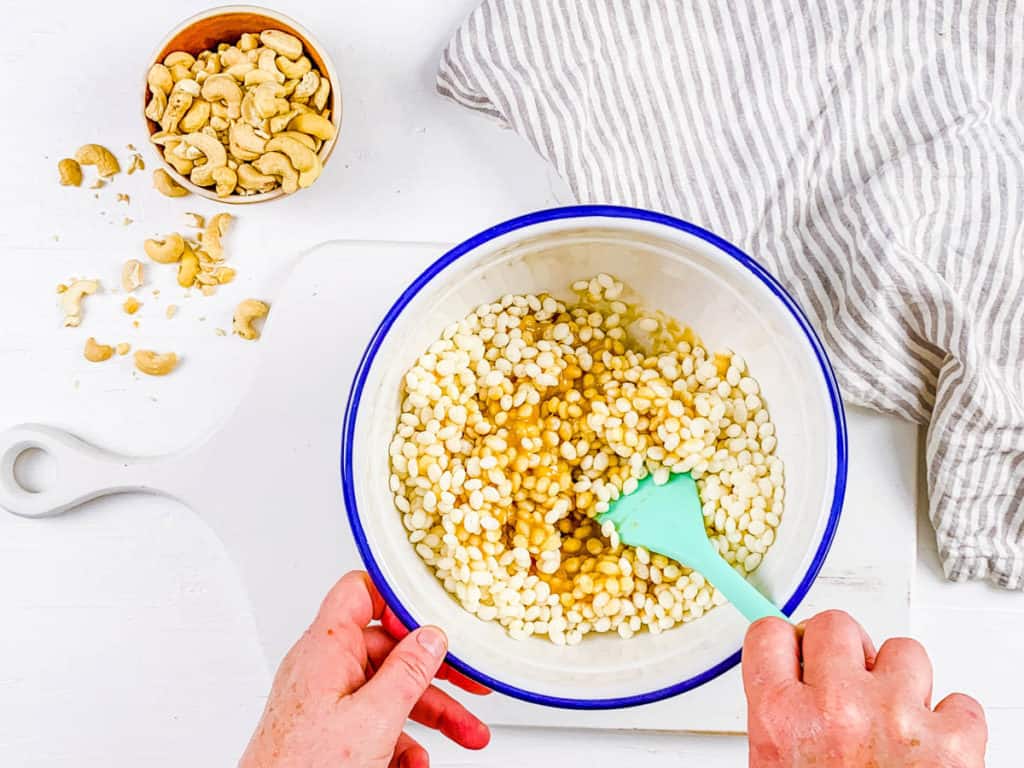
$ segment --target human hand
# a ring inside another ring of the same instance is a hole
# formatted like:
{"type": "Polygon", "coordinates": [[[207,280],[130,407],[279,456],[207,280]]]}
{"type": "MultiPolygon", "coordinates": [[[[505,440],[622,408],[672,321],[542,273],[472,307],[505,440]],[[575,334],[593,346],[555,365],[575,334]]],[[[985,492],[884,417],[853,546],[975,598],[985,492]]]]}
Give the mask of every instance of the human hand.
{"type": "Polygon", "coordinates": [[[240,768],[386,768],[427,768],[429,760],[425,749],[403,730],[408,718],[439,731],[469,750],[484,748],[491,737],[487,726],[449,695],[430,684],[433,678],[446,679],[471,693],[482,694],[490,691],[442,664],[448,643],[441,629],[425,626],[410,634],[387,608],[365,572],[350,572],[337,583],[324,600],[315,621],[288,653],[278,670],[263,716],[240,762],[240,768]],[[381,620],[382,626],[368,626],[373,619],[381,620]]]}
{"type": "Polygon", "coordinates": [[[807,621],[803,632],[784,621],[770,617],[754,623],[748,631],[743,650],[743,680],[748,702],[748,725],[751,768],[805,768],[873,768],[880,765],[907,768],[983,768],[987,731],[983,708],[971,697],[956,693],[946,697],[932,711],[932,670],[928,655],[920,643],[908,638],[891,638],[877,651],[859,624],[842,611],[826,611],[807,621]]]}

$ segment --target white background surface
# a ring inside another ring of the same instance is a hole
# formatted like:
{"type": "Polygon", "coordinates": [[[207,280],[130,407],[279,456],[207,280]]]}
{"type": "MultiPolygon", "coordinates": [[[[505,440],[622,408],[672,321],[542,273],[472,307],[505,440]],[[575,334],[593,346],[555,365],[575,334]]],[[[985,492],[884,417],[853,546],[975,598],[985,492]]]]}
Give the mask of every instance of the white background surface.
{"type": "MultiPolygon", "coordinates": [[[[23,84],[0,129],[7,156],[0,206],[0,426],[33,419],[63,426],[101,445],[136,455],[174,451],[206,435],[231,411],[252,370],[259,346],[213,335],[213,327],[229,327],[231,306],[243,296],[272,294],[290,255],[330,238],[453,241],[526,210],[572,201],[554,175],[514,135],[435,96],[432,83],[437,56],[473,1],[283,2],[275,6],[312,29],[334,57],[344,88],[345,118],[341,140],[324,176],[311,191],[282,202],[241,210],[229,253],[240,279],[216,297],[183,299],[169,271],[149,271],[161,297],[147,297],[135,331],[119,312],[119,295],[94,296],[83,330],[61,329],[52,286],[72,275],[96,276],[113,288],[121,261],[138,255],[142,238],[181,227],[180,211],[216,209],[197,200],[167,201],[149,189],[149,173],[124,176],[94,199],[92,190],[58,187],[55,162],[89,140],[105,143],[127,162],[126,143],[143,146],[140,85],[150,50],[173,25],[203,5],[4,3],[7,43],[0,54],[10,82],[23,84]],[[90,368],[80,355],[85,336],[178,350],[185,358],[178,374],[165,380],[137,380],[126,359],[90,368]],[[163,319],[168,302],[182,307],[174,320],[163,319]],[[130,205],[114,201],[118,191],[131,194],[130,205]]],[[[124,497],[94,503],[80,513],[43,522],[0,517],[0,766],[229,765],[237,758],[262,707],[269,683],[240,588],[217,540],[187,509],[167,499],[124,497]]],[[[1014,730],[1024,719],[1019,643],[1024,635],[1024,598],[980,585],[944,584],[927,527],[921,528],[911,628],[928,646],[937,668],[936,692],[965,689],[985,703],[992,732],[990,766],[1020,765],[1014,730]]],[[[601,733],[501,728],[484,754],[463,753],[427,736],[436,765],[519,765],[527,754],[567,765],[676,764],[743,765],[744,743],[736,738],[648,733],[601,733]]],[[[906,426],[857,414],[884,443],[853,454],[854,463],[880,458],[906,462],[906,426]]],[[[892,509],[892,516],[914,515],[913,509],[892,509]]]]}

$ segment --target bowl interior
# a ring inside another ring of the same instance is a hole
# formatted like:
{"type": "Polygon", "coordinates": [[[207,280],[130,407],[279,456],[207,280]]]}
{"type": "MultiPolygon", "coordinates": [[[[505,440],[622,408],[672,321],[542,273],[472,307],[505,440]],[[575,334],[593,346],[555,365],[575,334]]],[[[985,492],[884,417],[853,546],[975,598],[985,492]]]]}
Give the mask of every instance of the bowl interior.
{"type": "Polygon", "coordinates": [[[692,326],[712,351],[728,347],[743,355],[763,391],[777,429],[778,451],[786,466],[786,506],[778,537],[751,580],[779,606],[791,601],[829,532],[829,519],[837,484],[837,428],[825,370],[794,315],[766,283],[720,248],[692,234],[649,221],[592,217],[547,221],[507,233],[476,247],[438,272],[411,297],[384,335],[369,367],[354,426],[351,479],[360,522],[372,557],[395,598],[417,624],[430,623],[447,628],[454,658],[506,686],[541,696],[593,701],[648,696],[707,674],[738,651],[747,625],[737,612],[726,605],[693,622],[657,635],[644,633],[624,642],[617,636],[588,635],[577,647],[557,647],[542,639],[513,640],[496,624],[483,622],[461,608],[444,590],[412,548],[388,489],[388,447],[400,408],[399,391],[404,372],[449,323],[468,314],[476,305],[510,293],[547,291],[566,299],[570,282],[604,270],[629,284],[647,308],[659,309],[692,326]]]}
{"type": "MultiPolygon", "coordinates": [[[[293,35],[302,41],[305,53],[321,74],[329,79],[331,87],[328,104],[332,122],[339,130],[342,116],[342,103],[339,83],[334,66],[310,33],[291,19],[270,10],[244,6],[228,6],[199,14],[181,23],[162,43],[153,58],[153,62],[160,62],[173,51],[184,51],[195,55],[205,50],[214,49],[221,42],[236,42],[243,33],[258,33],[268,29],[280,30],[293,35]]],[[[219,198],[214,191],[194,184],[163,160],[162,151],[156,146],[157,152],[166,171],[178,182],[195,193],[221,202],[240,203],[253,203],[273,199],[285,195],[281,189],[252,195],[232,195],[227,198],[219,198]]],[[[324,165],[334,149],[338,135],[337,130],[333,139],[324,142],[318,154],[324,165]]],[[[145,118],[150,136],[160,130],[159,124],[145,118]]],[[[148,101],[149,92],[144,79],[143,92],[143,110],[148,101]]]]}

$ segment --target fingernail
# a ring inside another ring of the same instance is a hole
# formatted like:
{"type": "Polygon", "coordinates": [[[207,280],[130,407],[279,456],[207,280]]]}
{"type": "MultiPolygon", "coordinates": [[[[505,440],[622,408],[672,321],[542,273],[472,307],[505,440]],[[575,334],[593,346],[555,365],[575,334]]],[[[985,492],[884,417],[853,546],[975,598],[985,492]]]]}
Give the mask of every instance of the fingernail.
{"type": "Polygon", "coordinates": [[[417,634],[417,641],[433,658],[440,658],[445,654],[447,644],[446,637],[440,629],[428,626],[421,629],[417,634]]]}

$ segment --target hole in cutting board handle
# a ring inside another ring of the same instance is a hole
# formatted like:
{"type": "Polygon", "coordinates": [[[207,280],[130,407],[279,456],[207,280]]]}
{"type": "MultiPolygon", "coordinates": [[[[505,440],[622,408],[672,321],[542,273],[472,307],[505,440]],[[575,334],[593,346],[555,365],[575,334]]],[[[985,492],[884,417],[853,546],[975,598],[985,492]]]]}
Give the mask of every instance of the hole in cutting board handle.
{"type": "Polygon", "coordinates": [[[42,448],[33,446],[24,449],[15,458],[13,464],[14,481],[24,491],[34,494],[40,493],[53,487],[56,481],[57,473],[56,461],[52,455],[42,448]]]}

